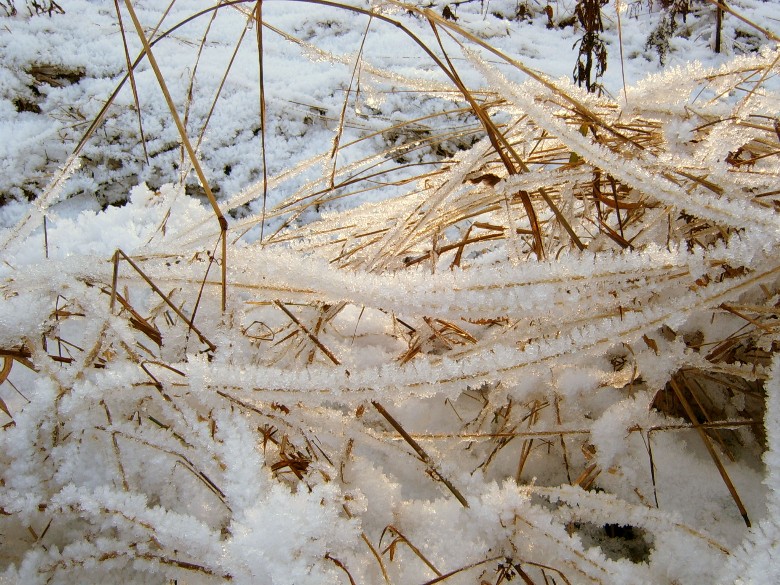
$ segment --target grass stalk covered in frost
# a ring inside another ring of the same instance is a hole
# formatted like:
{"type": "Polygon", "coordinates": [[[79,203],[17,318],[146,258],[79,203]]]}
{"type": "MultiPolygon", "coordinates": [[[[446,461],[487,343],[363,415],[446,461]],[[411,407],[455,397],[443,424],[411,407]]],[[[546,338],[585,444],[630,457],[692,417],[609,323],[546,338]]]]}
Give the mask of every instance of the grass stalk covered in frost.
{"type": "MultiPolygon", "coordinates": [[[[222,2],[192,20],[206,24],[215,12],[241,16],[217,93],[205,98],[190,89],[188,124],[176,123],[195,168],[209,147],[207,128],[250,27],[257,27],[249,67],[258,71],[258,47],[294,46],[304,58],[345,73],[344,91],[319,153],[234,193],[217,200],[202,169],[197,172],[211,207],[187,197],[177,172],[159,191],[137,186],[125,207],[79,216],[79,224],[48,228],[45,260],[41,224],[78,161],[78,151],[18,225],[2,233],[0,406],[3,410],[0,575],[9,582],[458,583],[728,583],[778,569],[750,564],[777,529],[777,409],[778,367],[780,151],[776,47],[711,68],[692,64],[629,86],[620,103],[543,75],[440,14],[389,0],[367,7],[320,1],[305,2],[364,30],[351,52],[336,54],[275,23],[274,3],[222,2]],[[372,39],[414,46],[418,64],[399,73],[372,61],[372,39]],[[96,255],[75,230],[114,230],[131,222],[141,227],[118,250],[96,255]],[[429,110],[401,112],[386,122],[370,112],[404,91],[429,110]]],[[[127,46],[145,47],[128,74],[165,45],[131,9],[124,22],[135,21],[142,43],[127,34],[127,46]]],[[[270,125],[269,65],[262,54],[255,117],[270,125]]],[[[268,132],[262,142],[269,151],[279,138],[268,132]]],[[[167,95],[173,118],[184,108],[167,95]]],[[[204,35],[196,58],[210,51],[204,35]]],[[[161,89],[166,74],[154,66],[161,89]]]]}

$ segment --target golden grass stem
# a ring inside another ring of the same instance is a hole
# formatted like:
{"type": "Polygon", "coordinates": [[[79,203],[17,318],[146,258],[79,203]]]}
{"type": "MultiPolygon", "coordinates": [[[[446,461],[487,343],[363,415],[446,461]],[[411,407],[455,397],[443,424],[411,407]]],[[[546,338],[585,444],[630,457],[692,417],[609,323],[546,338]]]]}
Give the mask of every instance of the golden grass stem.
{"type": "Polygon", "coordinates": [[[48,237],[47,218],[44,214],[43,221],[43,226],[44,246],[45,258],[48,259],[49,257],[49,246],[48,237]]]}
{"type": "Polygon", "coordinates": [[[222,251],[222,311],[226,311],[226,295],[227,291],[226,272],[227,262],[226,235],[228,224],[218,205],[193,148],[171,96],[148,39],[138,18],[130,0],[125,0],[125,4],[144,48],[145,53],[154,72],[159,85],[181,138],[183,144],[189,156],[190,160],[215,214],[218,221],[223,242],[222,251]]]}
{"type": "MultiPolygon", "coordinates": [[[[750,528],[751,524],[746,510],[738,494],[709,437],[701,426],[696,426],[696,429],[712,459],[739,511],[747,527],[750,528]]],[[[694,425],[698,425],[698,420],[694,411],[685,396],[676,378],[674,376],[670,379],[669,384],[683,407],[688,417],[694,425]]]]}
{"type": "Polygon", "coordinates": [[[215,110],[218,101],[224,88],[228,76],[231,71],[237,55],[250,24],[253,20],[253,15],[250,13],[244,26],[241,31],[228,63],[223,74],[202,127],[199,133],[195,148],[197,152],[205,136],[205,133],[215,110]]]}
{"type": "MultiPolygon", "coordinates": [[[[519,438],[540,438],[576,435],[588,435],[591,431],[585,428],[577,429],[556,428],[554,429],[546,429],[518,431],[480,433],[410,433],[410,437],[419,441],[455,440],[470,441],[480,439],[519,438]]],[[[693,424],[685,423],[658,425],[647,428],[636,426],[630,427],[629,432],[639,432],[680,431],[700,428],[705,429],[733,429],[746,426],[754,426],[757,421],[750,419],[740,419],[736,420],[727,420],[693,424]]]]}
{"type": "Polygon", "coordinates": [[[256,24],[256,40],[258,51],[260,116],[261,128],[261,152],[263,171],[262,213],[260,229],[260,243],[263,241],[268,188],[266,144],[267,119],[266,114],[266,103],[264,77],[265,77],[264,58],[262,6],[262,0],[257,0],[253,14],[256,24]]]}
{"type": "Polygon", "coordinates": [[[374,17],[370,16],[359,47],[355,60],[352,71],[349,85],[345,93],[336,134],[333,140],[333,144],[330,155],[333,162],[330,175],[329,184],[330,189],[334,189],[339,147],[344,127],[349,99],[353,91],[353,86],[360,67],[363,52],[366,40],[374,17]]]}
{"type": "MultiPolygon", "coordinates": [[[[0,370],[0,385],[2,385],[7,379],[11,371],[13,363],[13,358],[4,355],[3,360],[3,366],[0,370]]],[[[7,416],[13,420],[13,417],[7,405],[4,400],[0,397],[0,408],[7,416]]]]}
{"type": "Polygon", "coordinates": [[[275,300],[274,304],[282,310],[309,338],[335,365],[340,365],[340,361],[338,359],[317,337],[279,300],[275,300]]]}
{"type": "MultiPolygon", "coordinates": [[[[528,168],[509,144],[506,138],[498,129],[485,111],[476,100],[460,78],[443,46],[436,24],[435,20],[430,17],[430,11],[425,11],[425,15],[435,35],[449,68],[446,72],[461,92],[482,124],[493,147],[510,175],[516,175],[518,171],[506,151],[512,153],[516,161],[525,172],[528,168]]],[[[530,223],[534,239],[534,252],[539,260],[544,259],[544,251],[538,219],[527,191],[522,190],[518,192],[530,223]]]]}
{"type": "Polygon", "coordinates": [[[503,556],[499,555],[461,567],[437,577],[422,584],[423,585],[434,585],[444,581],[455,575],[482,565],[500,560],[504,558],[503,556]]]}
{"type": "MultiPolygon", "coordinates": [[[[559,436],[564,464],[566,470],[567,480],[570,485],[572,482],[567,449],[563,432],[559,436]]],[[[554,405],[556,417],[556,423],[560,426],[562,425],[562,421],[560,411],[560,404],[561,400],[559,395],[556,393],[554,401],[554,405]]]]}
{"type": "Polygon", "coordinates": [[[767,325],[749,317],[736,308],[733,307],[724,303],[720,305],[720,308],[746,321],[751,324],[755,327],[769,334],[775,334],[775,327],[767,325]]]}
{"type": "Polygon", "coordinates": [[[384,534],[388,532],[395,535],[395,537],[384,551],[382,551],[383,554],[389,551],[391,560],[393,559],[395,548],[399,542],[407,545],[413,553],[425,563],[431,571],[438,576],[443,575],[425,556],[416,546],[412,544],[407,537],[403,534],[393,525],[388,525],[383,531],[380,537],[380,546],[384,534]]]}
{"type": "MultiPolygon", "coordinates": [[[[119,249],[115,253],[115,263],[114,274],[118,275],[118,262],[120,256],[131,265],[131,266],[162,300],[181,318],[188,324],[192,331],[194,331],[201,341],[207,345],[211,351],[215,351],[216,347],[195,325],[190,318],[185,315],[168,297],[140,268],[126,253],[119,249]]],[[[115,276],[111,293],[112,300],[118,298],[116,290],[116,276],[115,276]]]]}
{"type": "Polygon", "coordinates": [[[429,471],[434,478],[442,482],[465,508],[469,507],[468,502],[456,487],[436,469],[434,463],[430,457],[425,451],[406,431],[395,418],[390,415],[384,407],[376,401],[371,401],[374,407],[404,439],[415,451],[423,462],[427,465],[429,471]]]}
{"type": "Polygon", "coordinates": [[[621,0],[616,0],[615,7],[616,12],[619,47],[621,66],[621,72],[623,91],[625,103],[628,103],[626,78],[625,72],[624,48],[622,30],[621,11],[622,9],[621,0]]]}
{"type": "Polygon", "coordinates": [[[780,42],[780,38],[769,30],[762,27],[738,13],[725,4],[717,0],[706,0],[711,4],[712,4],[722,11],[731,15],[765,35],[767,39],[777,42],[780,42]]]}
{"type": "MultiPolygon", "coordinates": [[[[207,39],[213,23],[218,13],[215,10],[210,16],[206,29],[201,38],[197,52],[189,79],[183,122],[183,126],[186,128],[188,124],[193,95],[195,80],[203,50],[206,45],[207,39]]],[[[184,167],[185,150],[182,145],[181,152],[181,167],[184,167]]],[[[194,148],[196,152],[200,144],[200,137],[194,148]]],[[[184,178],[182,174],[182,183],[184,178]]]]}
{"type": "MultiPolygon", "coordinates": [[[[361,532],[361,538],[367,546],[379,565],[384,580],[387,585],[392,584],[381,556],[365,533],[366,532],[361,532]]],[[[349,519],[353,518],[353,515],[346,504],[343,504],[342,507],[349,519]]]]}
{"type": "Polygon", "coordinates": [[[338,567],[345,572],[348,578],[351,585],[357,585],[354,579],[349,571],[342,561],[334,557],[330,553],[326,553],[324,558],[325,558],[331,561],[338,567]]]}
{"type": "Polygon", "coordinates": [[[143,126],[140,103],[135,79],[134,70],[130,58],[129,47],[128,49],[126,34],[119,4],[119,0],[114,0],[116,13],[122,39],[128,74],[135,104],[140,136],[146,163],[149,164],[149,156],[143,126]]]}
{"type": "Polygon", "coordinates": [[[130,313],[130,323],[132,327],[145,335],[157,345],[162,346],[162,337],[161,332],[146,319],[138,313],[130,303],[120,294],[114,289],[112,292],[112,301],[117,300],[122,307],[130,313]]]}

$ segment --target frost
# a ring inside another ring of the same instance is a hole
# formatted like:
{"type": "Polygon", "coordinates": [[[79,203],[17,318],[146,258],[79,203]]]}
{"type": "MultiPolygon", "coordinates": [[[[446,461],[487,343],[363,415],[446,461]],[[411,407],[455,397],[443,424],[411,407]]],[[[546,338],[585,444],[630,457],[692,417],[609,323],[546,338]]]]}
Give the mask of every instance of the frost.
{"type": "MultiPolygon", "coordinates": [[[[263,122],[253,4],[180,3],[163,16],[155,2],[134,1],[171,95],[218,203],[210,206],[146,59],[134,71],[140,116],[129,85],[108,100],[127,68],[114,6],[74,0],[60,20],[7,17],[1,30],[0,117],[3,204],[0,215],[0,581],[34,583],[506,583],[768,583],[776,579],[778,456],[778,259],[777,48],[768,47],[749,56],[702,59],[704,38],[676,39],[699,63],[680,63],[639,81],[644,62],[635,38],[659,17],[629,6],[623,17],[628,87],[620,99],[586,94],[567,80],[570,54],[541,49],[570,33],[545,26],[564,6],[518,18],[516,2],[432,3],[428,11],[387,0],[336,5],[263,3],[263,122]],[[105,117],[78,153],[73,148],[106,103],[105,117]]],[[[131,59],[141,49],[122,7],[131,59]]],[[[743,7],[768,22],[766,6],[744,2],[743,7]]],[[[603,83],[618,89],[622,83],[611,67],[603,83]]]]}

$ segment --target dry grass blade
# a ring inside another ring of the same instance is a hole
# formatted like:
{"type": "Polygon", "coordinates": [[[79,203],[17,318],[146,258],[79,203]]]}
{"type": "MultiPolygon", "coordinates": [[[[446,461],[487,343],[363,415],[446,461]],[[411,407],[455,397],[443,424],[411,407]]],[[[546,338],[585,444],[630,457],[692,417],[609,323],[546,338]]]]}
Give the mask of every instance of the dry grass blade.
{"type": "MultiPolygon", "coordinates": [[[[569,460],[568,451],[563,432],[559,436],[560,443],[563,461],[566,472],[567,481],[570,485],[572,483],[569,460]]],[[[556,422],[559,426],[562,426],[562,421],[560,407],[561,400],[559,395],[556,392],[554,403],[556,422]]]]}
{"type": "Polygon", "coordinates": [[[570,237],[572,241],[580,251],[584,250],[585,246],[580,239],[565,216],[547,193],[545,189],[541,188],[538,192],[548,206],[553,212],[556,218],[566,231],[570,237]]]}
{"type": "Polygon", "coordinates": [[[460,502],[463,507],[468,508],[469,506],[467,501],[457,488],[437,470],[434,463],[425,451],[406,431],[395,418],[388,413],[381,404],[375,401],[371,401],[374,407],[404,439],[414,450],[426,465],[430,474],[436,479],[444,484],[456,498],[460,502]]]}
{"type": "MultiPolygon", "coordinates": [[[[442,319],[437,318],[432,321],[434,321],[443,327],[444,330],[453,332],[457,337],[471,344],[475,344],[479,341],[475,337],[465,330],[451,322],[446,321],[442,319]]],[[[426,322],[428,319],[426,316],[426,322]]]]}
{"type": "Polygon", "coordinates": [[[327,347],[323,345],[321,341],[279,300],[275,300],[274,304],[284,312],[303,332],[335,365],[339,365],[341,363],[338,359],[327,347]]]}
{"type": "Polygon", "coordinates": [[[558,569],[544,564],[527,561],[523,561],[523,563],[532,566],[542,569],[542,573],[545,580],[545,585],[548,583],[544,570],[550,571],[556,573],[563,581],[567,585],[571,585],[571,583],[566,576],[562,571],[558,569]]]}
{"type": "Polygon", "coordinates": [[[330,553],[326,553],[325,558],[332,561],[335,565],[345,572],[348,578],[351,585],[357,585],[354,579],[349,571],[342,561],[334,557],[330,553]]]}
{"type": "Polygon", "coordinates": [[[743,319],[752,325],[768,334],[772,334],[775,333],[776,325],[768,325],[762,322],[760,322],[746,315],[740,310],[723,303],[720,308],[743,319]]]}
{"type": "MultiPolygon", "coordinates": [[[[215,247],[209,257],[209,261],[202,280],[201,279],[199,291],[192,310],[190,321],[191,323],[195,322],[196,315],[202,299],[203,292],[205,288],[209,273],[212,266],[215,261],[216,247],[215,247]]],[[[193,328],[190,325],[187,332],[187,340],[189,340],[189,336],[193,328]]]]}
{"type": "Polygon", "coordinates": [[[518,574],[526,585],[536,585],[534,582],[521,566],[518,564],[515,568],[518,574]]]}
{"type": "Polygon", "coordinates": [[[134,72],[133,66],[130,59],[130,55],[127,43],[126,35],[119,5],[119,0],[114,0],[115,8],[121,34],[126,61],[128,74],[130,82],[138,120],[139,132],[145,159],[147,164],[149,164],[149,157],[146,138],[144,132],[140,104],[134,72]]]}
{"type": "Polygon", "coordinates": [[[263,241],[266,210],[268,187],[266,144],[267,124],[265,85],[264,49],[263,46],[263,31],[262,0],[257,0],[253,14],[256,30],[256,41],[258,50],[260,122],[262,169],[263,176],[262,181],[262,214],[260,228],[260,243],[263,241]]]}
{"type": "Polygon", "coordinates": [[[38,370],[37,366],[31,361],[32,353],[30,350],[23,346],[18,349],[8,349],[0,348],[0,357],[6,358],[10,358],[22,364],[32,371],[37,372],[38,370]]]}
{"type": "Polygon", "coordinates": [[[6,414],[7,416],[13,420],[13,416],[4,400],[0,397],[0,410],[6,414]]]}
{"type": "Polygon", "coordinates": [[[113,300],[118,301],[123,308],[130,313],[130,322],[131,326],[145,335],[158,346],[162,346],[162,334],[157,327],[151,324],[135,310],[133,306],[120,294],[113,289],[111,295],[113,300]]]}
{"type": "Polygon", "coordinates": [[[362,38],[361,43],[355,58],[355,62],[353,67],[349,85],[345,93],[336,134],[333,140],[333,144],[330,155],[333,162],[330,175],[329,185],[330,189],[335,189],[335,178],[337,166],[337,158],[344,127],[349,100],[353,92],[353,87],[360,68],[361,60],[366,41],[371,27],[373,17],[370,16],[362,38]]]}
{"type": "MultiPolygon", "coordinates": [[[[524,171],[529,170],[506,139],[460,79],[443,46],[436,25],[436,21],[426,14],[449,67],[448,74],[466,99],[481,122],[495,150],[499,155],[510,176],[517,173],[515,166],[505,150],[509,152],[524,171]]],[[[529,220],[534,239],[534,252],[539,260],[544,259],[543,244],[538,219],[529,195],[525,190],[520,190],[518,194],[522,202],[529,220]]]]}
{"type": "Polygon", "coordinates": [[[233,51],[220,81],[219,85],[211,102],[211,105],[202,125],[195,147],[196,151],[199,149],[204,138],[208,127],[226,83],[228,77],[233,67],[237,55],[250,24],[254,22],[253,17],[253,13],[249,12],[244,27],[242,27],[239,37],[235,44],[233,51]]]}
{"type": "Polygon", "coordinates": [[[735,11],[724,3],[717,0],[706,0],[715,6],[720,10],[729,14],[740,20],[761,33],[768,39],[776,42],[780,42],[780,38],[772,32],[762,27],[735,11]]]}
{"type": "Polygon", "coordinates": [[[208,346],[210,351],[215,351],[216,347],[194,324],[191,318],[185,315],[169,298],[141,269],[134,261],[121,250],[115,251],[114,260],[113,285],[111,292],[111,301],[110,308],[113,312],[115,301],[119,296],[116,290],[118,275],[118,265],[120,257],[129,263],[131,266],[152,289],[177,315],[187,323],[190,329],[196,333],[201,341],[208,346]]]}
{"type": "MultiPolygon", "coordinates": [[[[130,492],[130,487],[127,478],[127,474],[124,465],[123,465],[121,452],[118,441],[116,432],[112,432],[111,435],[113,450],[122,482],[122,486],[125,492],[130,492]]],[[[109,427],[113,426],[113,418],[108,406],[104,400],[102,400],[101,404],[104,408],[108,425],[109,427]]]]}
{"type": "Polygon", "coordinates": [[[0,385],[4,383],[7,379],[12,369],[13,362],[13,358],[4,355],[3,360],[3,366],[0,370],[0,385]]]}
{"type": "MultiPolygon", "coordinates": [[[[36,221],[46,217],[45,212],[56,200],[64,184],[80,164],[79,156],[90,139],[105,120],[111,107],[130,76],[129,71],[119,82],[108,98],[104,100],[103,106],[94,118],[76,146],[65,162],[44,189],[38,199],[38,204],[12,229],[7,232],[0,243],[0,248],[4,248],[26,236],[30,230],[37,227],[36,221]]],[[[155,45],[189,23],[218,9],[220,4],[200,11],[187,18],[149,41],[150,47],[155,45]]],[[[175,0],[168,5],[164,14],[155,27],[150,36],[154,36],[164,20],[165,16],[174,4],[175,0]]],[[[142,51],[132,64],[131,69],[135,69],[143,59],[146,51],[142,51]]],[[[240,3],[247,0],[239,0],[240,3]]]]}
{"type": "MultiPolygon", "coordinates": [[[[544,76],[522,64],[461,27],[443,18],[429,9],[418,10],[426,19],[434,21],[438,25],[451,31],[493,54],[516,68],[551,91],[559,98],[569,103],[583,118],[624,142],[642,149],[635,141],[625,136],[612,126],[604,122],[583,103],[575,98],[544,76]]],[[[392,4],[403,5],[395,0],[386,0],[392,4]]]]}
{"type": "MultiPolygon", "coordinates": [[[[169,558],[149,553],[138,554],[139,558],[183,569],[189,571],[202,574],[211,577],[219,577],[227,581],[232,581],[232,576],[229,574],[212,570],[196,563],[174,558],[169,558]]],[[[96,560],[109,560],[111,557],[102,557],[96,560]]]]}
{"type": "MultiPolygon", "coordinates": [[[[196,76],[203,52],[207,42],[208,36],[215,19],[218,13],[215,9],[210,16],[206,29],[201,38],[192,70],[189,76],[189,82],[186,96],[185,109],[183,117],[183,126],[186,128],[189,122],[196,76]]],[[[184,167],[186,159],[186,152],[182,143],[180,158],[180,166],[184,167]]],[[[204,129],[199,138],[195,146],[194,151],[198,150],[205,127],[208,123],[208,119],[204,125],[204,129]]],[[[185,177],[182,176],[182,183],[185,177]]]]}
{"type": "Polygon", "coordinates": [[[493,557],[484,560],[472,563],[454,570],[448,572],[424,583],[421,585],[434,585],[442,582],[456,575],[483,565],[497,561],[503,558],[501,555],[493,557]]]}
{"type": "MultiPolygon", "coordinates": [[[[189,457],[182,453],[168,448],[123,431],[112,431],[112,435],[150,448],[170,456],[177,460],[177,464],[194,476],[200,482],[207,487],[210,493],[214,494],[225,507],[226,509],[230,510],[225,494],[208,476],[197,467],[189,457]]],[[[181,441],[181,437],[177,436],[168,426],[149,416],[150,421],[160,428],[170,431],[172,435],[181,441]]],[[[105,431],[107,429],[99,429],[105,431]]]]}
{"type": "Polygon", "coordinates": [[[220,236],[223,242],[222,251],[222,310],[225,311],[227,300],[227,257],[226,236],[228,225],[205,176],[171,96],[161,71],[152,51],[151,45],[133,8],[131,0],[125,0],[125,4],[131,17],[139,38],[143,44],[145,53],[154,72],[160,88],[163,93],[171,115],[179,132],[182,142],[188,154],[189,158],[210,203],[220,226],[220,236]]]}
{"type": "Polygon", "coordinates": [[[653,494],[655,507],[659,508],[657,484],[656,479],[656,473],[657,469],[654,460],[652,448],[652,438],[651,436],[653,431],[652,429],[641,435],[646,449],[647,450],[649,462],[651,483],[653,488],[653,494]]]}
{"type": "MultiPolygon", "coordinates": [[[[361,538],[366,545],[379,566],[383,577],[384,582],[388,585],[392,584],[381,556],[379,552],[373,545],[365,532],[361,532],[361,538]]],[[[345,503],[342,507],[348,518],[352,518],[354,517],[348,506],[345,503]]]]}
{"type": "Polygon", "coordinates": [[[601,471],[597,464],[591,464],[585,468],[578,478],[571,484],[575,486],[580,486],[583,490],[587,490],[591,488],[601,471]]]}
{"type": "MultiPolygon", "coordinates": [[[[153,375],[147,366],[150,365],[154,365],[159,366],[175,371],[183,376],[184,374],[162,362],[156,361],[145,361],[139,364],[141,368],[147,375],[151,379],[154,386],[163,398],[168,402],[173,402],[173,399],[166,393],[163,385],[157,377],[153,375]]],[[[150,417],[153,422],[164,428],[168,428],[166,426],[150,417]]]]}
{"type": "Polygon", "coordinates": [[[441,576],[442,574],[423,554],[419,549],[415,546],[395,527],[389,524],[383,531],[380,537],[380,546],[385,534],[388,533],[395,536],[391,542],[381,554],[389,553],[390,559],[392,561],[394,557],[396,548],[398,543],[402,543],[409,547],[411,551],[427,565],[437,576],[441,576]]]}
{"type": "MultiPolygon", "coordinates": [[[[531,438],[523,440],[520,457],[518,462],[517,471],[515,477],[516,482],[520,485],[522,473],[532,449],[534,438],[531,438]]],[[[528,426],[529,430],[538,420],[539,411],[546,406],[537,401],[535,401],[531,408],[531,413],[527,416],[528,426]]]]}
{"type": "Polygon", "coordinates": [[[696,427],[697,431],[719,472],[748,529],[751,525],[748,515],[743,503],[717,453],[709,437],[702,427],[698,426],[699,422],[690,404],[684,394],[681,386],[684,382],[680,378],[671,377],[669,384],[683,407],[688,417],[696,427]]]}

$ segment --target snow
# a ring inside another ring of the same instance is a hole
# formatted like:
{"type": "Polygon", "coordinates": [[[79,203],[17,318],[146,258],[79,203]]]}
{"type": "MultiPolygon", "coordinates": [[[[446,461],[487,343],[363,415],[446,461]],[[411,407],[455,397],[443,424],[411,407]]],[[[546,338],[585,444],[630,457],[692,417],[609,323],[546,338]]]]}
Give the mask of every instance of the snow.
{"type": "MultiPolygon", "coordinates": [[[[123,36],[113,2],[66,0],[64,14],[28,17],[18,0],[16,17],[0,1],[0,372],[0,583],[428,583],[550,583],[768,583],[776,581],[780,510],[778,279],[778,66],[780,46],[729,14],[723,21],[724,52],[713,54],[713,5],[695,1],[662,57],[647,39],[665,16],[656,2],[622,2],[602,8],[609,58],[601,95],[591,95],[571,82],[580,26],[565,23],[575,6],[500,0],[408,6],[394,1],[263,2],[263,85],[267,123],[261,128],[255,4],[181,0],[168,8],[147,0],[120,4],[123,36]],[[194,172],[148,60],[141,58],[133,74],[141,116],[128,80],[107,104],[127,70],[142,48],[126,5],[135,7],[228,227],[224,257],[219,223],[194,172]],[[463,83],[505,140],[500,155],[454,81],[463,83]],[[105,118],[77,153],[76,146],[105,104],[105,118]]],[[[772,1],[736,0],[728,5],[768,29],[777,22],[772,1]]]]}

